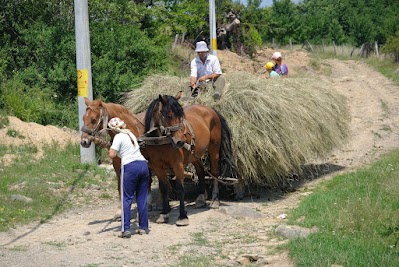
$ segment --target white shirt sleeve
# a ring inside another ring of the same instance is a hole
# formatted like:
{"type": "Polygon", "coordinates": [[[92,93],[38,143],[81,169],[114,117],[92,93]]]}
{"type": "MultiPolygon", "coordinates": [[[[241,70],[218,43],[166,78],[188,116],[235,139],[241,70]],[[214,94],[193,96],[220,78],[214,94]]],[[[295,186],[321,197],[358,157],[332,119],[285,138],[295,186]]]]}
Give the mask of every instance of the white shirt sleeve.
{"type": "Polygon", "coordinates": [[[197,77],[197,69],[196,58],[194,58],[191,62],[190,68],[191,66],[191,72],[190,76],[193,77],[197,77]]]}
{"type": "Polygon", "coordinates": [[[212,69],[213,69],[213,73],[220,74],[222,74],[220,63],[217,57],[215,57],[215,58],[212,69]]]}

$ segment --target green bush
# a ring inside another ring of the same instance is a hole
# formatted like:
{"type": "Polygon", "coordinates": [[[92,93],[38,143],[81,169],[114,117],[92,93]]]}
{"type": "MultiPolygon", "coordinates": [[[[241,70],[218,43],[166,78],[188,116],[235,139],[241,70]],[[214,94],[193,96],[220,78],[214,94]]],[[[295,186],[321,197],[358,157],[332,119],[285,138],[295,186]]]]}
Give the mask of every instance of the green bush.
{"type": "Polygon", "coordinates": [[[77,110],[76,106],[67,106],[59,104],[56,104],[54,98],[56,97],[49,88],[30,87],[18,78],[14,78],[1,84],[0,87],[1,91],[0,98],[1,107],[9,114],[17,117],[24,121],[31,121],[45,125],[49,124],[61,126],[66,126],[72,128],[77,128],[77,110]]]}
{"type": "Polygon", "coordinates": [[[395,62],[399,62],[399,31],[393,36],[389,37],[386,43],[382,48],[382,52],[388,53],[392,53],[394,56],[395,62]]]}

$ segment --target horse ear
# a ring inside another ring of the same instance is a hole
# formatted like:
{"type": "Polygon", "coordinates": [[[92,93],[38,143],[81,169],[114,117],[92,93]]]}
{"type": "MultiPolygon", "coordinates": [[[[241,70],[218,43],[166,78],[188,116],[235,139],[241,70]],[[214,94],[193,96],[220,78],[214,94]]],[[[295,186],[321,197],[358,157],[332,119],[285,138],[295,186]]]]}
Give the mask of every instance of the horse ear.
{"type": "Polygon", "coordinates": [[[176,95],[175,97],[177,101],[178,100],[182,97],[181,96],[183,91],[179,91],[176,95]]]}
{"type": "Polygon", "coordinates": [[[84,96],[84,100],[87,107],[88,106],[90,105],[90,101],[89,98],[85,97],[84,96]]]}
{"type": "Polygon", "coordinates": [[[167,102],[167,98],[166,95],[160,95],[159,93],[159,100],[164,106],[167,102]]]}
{"type": "Polygon", "coordinates": [[[99,102],[99,106],[104,106],[105,103],[102,101],[102,97],[100,95],[99,102]]]}

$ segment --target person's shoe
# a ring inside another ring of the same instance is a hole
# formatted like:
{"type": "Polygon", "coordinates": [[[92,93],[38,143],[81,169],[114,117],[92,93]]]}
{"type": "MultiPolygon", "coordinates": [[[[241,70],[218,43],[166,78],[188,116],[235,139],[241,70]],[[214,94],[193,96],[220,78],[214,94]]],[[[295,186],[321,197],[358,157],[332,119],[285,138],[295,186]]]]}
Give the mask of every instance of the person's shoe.
{"type": "Polygon", "coordinates": [[[213,96],[213,99],[216,101],[220,99],[221,98],[221,94],[217,92],[215,92],[213,96]]]}
{"type": "Polygon", "coordinates": [[[199,92],[198,89],[199,88],[197,88],[193,90],[191,94],[192,99],[193,98],[197,97],[199,92]]]}
{"type": "Polygon", "coordinates": [[[148,228],[147,230],[143,229],[136,229],[135,233],[139,235],[144,235],[149,233],[149,232],[148,228]]]}
{"type": "Polygon", "coordinates": [[[126,232],[121,232],[121,234],[117,237],[124,238],[130,238],[132,234],[131,233],[130,231],[124,231],[126,232]]]}

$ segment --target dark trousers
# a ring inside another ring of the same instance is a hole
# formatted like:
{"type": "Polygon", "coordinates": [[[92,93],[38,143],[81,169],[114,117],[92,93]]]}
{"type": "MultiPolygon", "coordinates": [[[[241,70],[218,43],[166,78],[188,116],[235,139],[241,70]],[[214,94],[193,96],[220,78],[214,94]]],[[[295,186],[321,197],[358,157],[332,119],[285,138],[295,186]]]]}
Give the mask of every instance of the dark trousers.
{"type": "Polygon", "coordinates": [[[134,161],[130,163],[125,165],[121,169],[121,204],[123,211],[122,210],[121,227],[121,231],[124,232],[130,230],[131,206],[133,201],[133,197],[136,196],[137,210],[138,210],[139,228],[141,229],[148,230],[148,219],[147,202],[149,179],[149,173],[148,166],[146,161],[134,161]]]}

